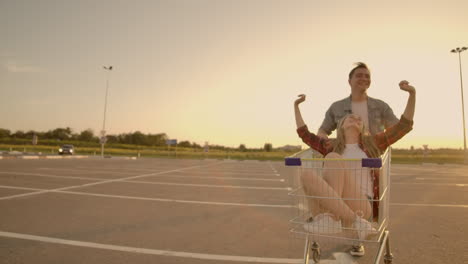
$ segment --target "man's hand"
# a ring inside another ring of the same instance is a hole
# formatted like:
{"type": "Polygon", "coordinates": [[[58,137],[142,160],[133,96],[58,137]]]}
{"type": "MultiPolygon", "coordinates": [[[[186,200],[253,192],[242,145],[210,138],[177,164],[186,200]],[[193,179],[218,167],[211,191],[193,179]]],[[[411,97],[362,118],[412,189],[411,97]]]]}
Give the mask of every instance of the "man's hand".
{"type": "Polygon", "coordinates": [[[296,106],[305,101],[306,97],[304,94],[301,94],[297,96],[300,97],[296,100],[295,101],[294,103],[296,106]]]}
{"type": "Polygon", "coordinates": [[[320,129],[319,130],[317,134],[317,136],[325,139],[328,139],[328,135],[323,131],[320,129]]]}
{"type": "Polygon", "coordinates": [[[323,131],[319,129],[318,134],[317,132],[317,136],[325,140],[325,148],[327,148],[327,149],[332,147],[332,141],[329,139],[327,134],[323,131]]]}
{"type": "Polygon", "coordinates": [[[409,82],[405,80],[404,80],[399,83],[399,85],[401,90],[409,92],[410,94],[415,93],[415,88],[413,86],[409,85],[409,82]]]}

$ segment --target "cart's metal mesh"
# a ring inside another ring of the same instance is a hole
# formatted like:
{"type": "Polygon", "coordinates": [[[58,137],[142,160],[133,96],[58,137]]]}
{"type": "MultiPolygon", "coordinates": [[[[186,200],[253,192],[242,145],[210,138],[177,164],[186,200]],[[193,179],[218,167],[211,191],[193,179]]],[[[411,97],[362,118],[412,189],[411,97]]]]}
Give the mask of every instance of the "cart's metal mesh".
{"type": "Polygon", "coordinates": [[[388,226],[390,193],[390,166],[391,152],[390,148],[378,159],[325,159],[318,153],[312,150],[303,151],[285,159],[286,164],[296,166],[296,170],[293,177],[288,180],[292,189],[289,194],[296,212],[290,221],[290,231],[294,238],[305,241],[317,242],[320,246],[322,258],[331,257],[334,252],[348,252],[352,245],[366,245],[366,257],[359,260],[372,259],[381,244],[388,226]],[[350,218],[348,209],[352,209],[354,213],[361,216],[370,223],[373,229],[371,232],[362,232],[363,228],[350,218]],[[374,183],[378,183],[378,192],[374,190],[374,183]],[[375,182],[373,177],[379,178],[375,182]]]}

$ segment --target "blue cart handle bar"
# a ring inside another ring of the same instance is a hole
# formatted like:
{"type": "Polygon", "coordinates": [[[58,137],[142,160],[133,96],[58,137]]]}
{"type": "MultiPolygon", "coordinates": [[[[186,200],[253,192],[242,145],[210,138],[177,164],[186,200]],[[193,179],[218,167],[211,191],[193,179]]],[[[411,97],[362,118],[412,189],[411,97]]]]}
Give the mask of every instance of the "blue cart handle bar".
{"type": "Polygon", "coordinates": [[[288,166],[301,166],[302,164],[302,160],[307,161],[361,161],[361,163],[362,167],[375,168],[381,168],[382,166],[382,159],[380,158],[374,158],[354,159],[326,159],[322,158],[310,159],[304,159],[291,157],[287,157],[286,159],[285,157],[285,165],[288,166]]]}

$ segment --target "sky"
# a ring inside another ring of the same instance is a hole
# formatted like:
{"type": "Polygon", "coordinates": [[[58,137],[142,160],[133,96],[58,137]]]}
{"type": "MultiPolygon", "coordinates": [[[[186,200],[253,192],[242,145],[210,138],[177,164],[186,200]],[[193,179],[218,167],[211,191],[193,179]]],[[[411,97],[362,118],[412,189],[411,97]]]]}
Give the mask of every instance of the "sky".
{"type": "MultiPolygon", "coordinates": [[[[108,135],[138,131],[145,133],[164,133],[174,139],[236,147],[243,143],[249,148],[263,147],[266,142],[274,146],[303,144],[296,134],[293,103],[298,94],[307,94],[307,101],[300,106],[304,119],[311,131],[317,131],[331,103],[349,96],[350,90],[347,77],[355,62],[364,61],[371,68],[372,82],[367,95],[387,101],[398,118],[403,113],[408,95],[398,88],[400,80],[408,80],[417,90],[414,130],[393,146],[397,148],[420,147],[426,143],[431,148],[463,148],[463,129],[459,62],[457,54],[450,53],[451,49],[468,45],[468,1],[450,0],[418,1],[384,1],[204,0],[127,1],[111,0],[28,0],[0,0],[0,127],[12,130],[46,131],[60,127],[71,127],[75,133],[90,128],[97,134],[102,130],[106,84],[109,80],[108,100],[105,127],[108,135]],[[114,70],[107,72],[102,66],[112,66],[114,70]]],[[[468,86],[468,51],[461,54],[462,72],[468,86]]]]}

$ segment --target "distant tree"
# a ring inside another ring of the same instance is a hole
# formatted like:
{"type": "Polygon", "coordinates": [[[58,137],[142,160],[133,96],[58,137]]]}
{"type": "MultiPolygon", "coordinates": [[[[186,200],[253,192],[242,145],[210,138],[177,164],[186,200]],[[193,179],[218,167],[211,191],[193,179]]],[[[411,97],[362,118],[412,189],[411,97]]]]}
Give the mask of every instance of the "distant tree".
{"type": "Polygon", "coordinates": [[[136,131],[131,135],[132,139],[132,143],[134,144],[141,145],[148,145],[148,141],[146,135],[145,135],[141,132],[140,131],[136,131]]]}
{"type": "Polygon", "coordinates": [[[53,139],[53,135],[52,130],[50,130],[48,131],[43,133],[44,140],[45,139],[53,139]]]}
{"type": "Polygon", "coordinates": [[[264,151],[269,152],[271,152],[273,148],[271,143],[265,143],[264,146],[264,151]]]}
{"type": "Polygon", "coordinates": [[[154,146],[165,146],[166,142],[166,141],[168,138],[166,134],[165,133],[161,133],[159,134],[148,134],[147,136],[148,144],[154,146]]]}
{"type": "Polygon", "coordinates": [[[94,135],[94,133],[92,129],[85,129],[87,130],[83,130],[78,136],[78,140],[83,141],[89,141],[87,142],[93,141],[94,135]]]}
{"type": "Polygon", "coordinates": [[[209,147],[212,149],[220,150],[224,150],[225,148],[225,146],[219,145],[210,145],[209,147]]]}
{"type": "Polygon", "coordinates": [[[115,135],[107,135],[106,138],[107,136],[107,142],[105,143],[119,143],[119,137],[115,135]]]}
{"type": "Polygon", "coordinates": [[[72,135],[72,131],[71,128],[67,127],[68,128],[57,128],[53,130],[46,133],[48,138],[51,139],[66,140],[70,139],[72,135]]]}
{"type": "Polygon", "coordinates": [[[79,140],[79,138],[80,134],[76,133],[72,133],[70,136],[70,139],[73,140],[79,140]]]}
{"type": "Polygon", "coordinates": [[[238,150],[244,152],[247,151],[247,149],[245,145],[246,144],[240,144],[238,149],[240,149],[238,150]]]}
{"type": "Polygon", "coordinates": [[[131,140],[131,139],[128,135],[130,134],[122,133],[117,136],[118,140],[119,143],[124,144],[130,144],[129,140],[131,140]]]}
{"type": "Polygon", "coordinates": [[[32,139],[33,136],[38,134],[37,132],[33,130],[30,130],[24,134],[25,138],[32,139]]]}
{"type": "Polygon", "coordinates": [[[11,131],[7,129],[4,129],[0,128],[0,138],[5,137],[10,137],[11,131]]]}
{"type": "Polygon", "coordinates": [[[182,141],[177,144],[180,148],[181,147],[190,148],[191,147],[191,143],[188,141],[182,141]]]}
{"type": "Polygon", "coordinates": [[[25,138],[25,133],[23,131],[19,130],[16,131],[16,132],[11,135],[11,137],[16,138],[25,138]]]}

